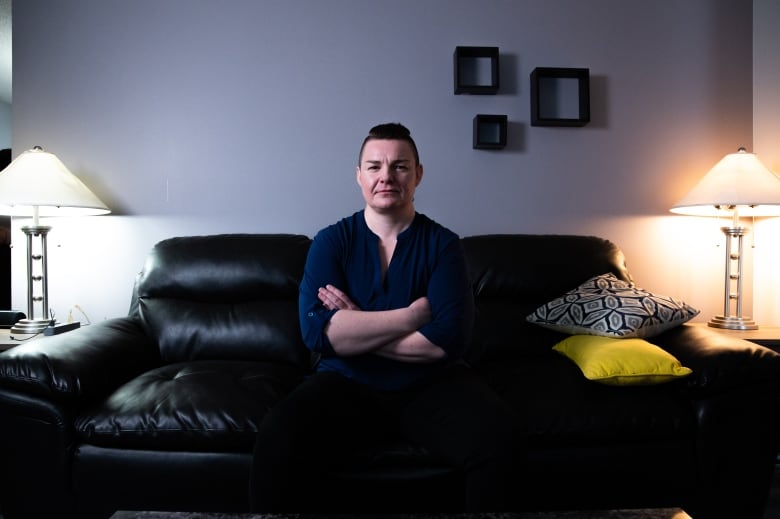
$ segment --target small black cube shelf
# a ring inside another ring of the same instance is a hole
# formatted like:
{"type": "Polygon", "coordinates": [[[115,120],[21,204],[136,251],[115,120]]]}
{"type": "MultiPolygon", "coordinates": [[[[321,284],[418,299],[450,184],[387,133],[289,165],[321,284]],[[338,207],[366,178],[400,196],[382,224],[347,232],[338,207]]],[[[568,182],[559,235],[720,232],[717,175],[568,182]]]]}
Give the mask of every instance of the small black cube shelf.
{"type": "Polygon", "coordinates": [[[499,47],[475,47],[457,46],[454,52],[454,94],[497,94],[499,87],[499,47]]]}
{"type": "Polygon", "coordinates": [[[507,142],[507,123],[508,119],[507,115],[497,115],[477,114],[473,120],[473,149],[501,149],[505,147],[507,142]]]}
{"type": "Polygon", "coordinates": [[[561,126],[578,127],[586,125],[590,120],[589,68],[549,68],[535,68],[531,74],[531,126],[561,126]]]}

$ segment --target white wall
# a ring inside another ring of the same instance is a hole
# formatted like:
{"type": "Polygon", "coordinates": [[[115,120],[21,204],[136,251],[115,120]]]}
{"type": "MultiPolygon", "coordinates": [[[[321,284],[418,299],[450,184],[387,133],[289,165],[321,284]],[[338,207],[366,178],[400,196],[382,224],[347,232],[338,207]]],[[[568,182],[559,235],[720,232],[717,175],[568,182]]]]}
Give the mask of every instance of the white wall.
{"type": "Polygon", "coordinates": [[[11,122],[11,105],[8,103],[0,101],[0,149],[4,149],[11,148],[12,141],[11,122]]]}
{"type": "MultiPolygon", "coordinates": [[[[776,30],[780,19],[780,3],[775,0],[754,0],[754,50],[753,63],[754,71],[753,102],[754,124],[754,149],[764,164],[776,173],[780,172],[780,87],[780,33],[776,30]]],[[[755,227],[756,241],[754,281],[755,319],[760,323],[771,323],[780,324],[780,242],[780,217],[758,222],[755,227]]]]}
{"type": "MultiPolygon", "coordinates": [[[[54,222],[50,240],[50,299],[60,318],[77,303],[95,320],[126,313],[134,275],[153,243],[167,236],[221,232],[294,232],[307,234],[362,206],[353,175],[358,145],[370,125],[391,120],[408,124],[417,140],[427,173],[417,196],[417,207],[462,235],[503,232],[596,234],[613,240],[625,250],[634,277],[641,286],[684,299],[702,309],[702,320],[722,310],[722,235],[712,221],[670,215],[667,209],[724,155],[742,145],[752,148],[752,9],[750,0],[552,0],[418,0],[374,1],[138,0],[131,2],[96,0],[28,0],[14,4],[14,152],[39,144],[56,154],[114,210],[114,216],[54,222]],[[530,128],[528,75],[537,66],[588,67],[591,72],[592,123],[583,128],[530,128]],[[497,96],[453,96],[452,55],[456,45],[494,45],[500,47],[502,87],[497,96]],[[509,146],[500,152],[471,149],[471,119],[478,113],[509,115],[509,146]]],[[[23,236],[16,228],[14,306],[25,307],[23,236]]]]}

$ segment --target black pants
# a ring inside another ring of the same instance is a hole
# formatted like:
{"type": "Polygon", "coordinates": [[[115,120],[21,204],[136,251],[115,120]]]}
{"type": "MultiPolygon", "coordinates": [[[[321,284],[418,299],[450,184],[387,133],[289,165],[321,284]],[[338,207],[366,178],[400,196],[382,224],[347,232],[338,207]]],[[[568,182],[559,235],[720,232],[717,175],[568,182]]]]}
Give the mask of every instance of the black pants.
{"type": "Polygon", "coordinates": [[[316,484],[323,472],[349,463],[350,453],[362,444],[375,444],[378,439],[401,436],[426,449],[434,456],[461,469],[465,476],[465,504],[467,511],[503,512],[508,509],[508,497],[517,493],[517,487],[513,485],[524,440],[515,415],[474,372],[464,365],[450,366],[421,386],[401,391],[377,391],[334,373],[316,373],[270,411],[261,424],[255,448],[250,493],[253,512],[299,512],[307,492],[304,481],[316,484]]]}

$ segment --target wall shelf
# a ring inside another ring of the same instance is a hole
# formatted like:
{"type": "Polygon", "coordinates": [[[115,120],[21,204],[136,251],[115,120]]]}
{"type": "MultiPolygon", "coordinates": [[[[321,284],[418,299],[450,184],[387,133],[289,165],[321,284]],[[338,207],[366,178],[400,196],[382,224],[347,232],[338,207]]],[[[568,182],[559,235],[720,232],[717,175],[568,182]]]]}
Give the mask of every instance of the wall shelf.
{"type": "Polygon", "coordinates": [[[486,95],[497,94],[499,87],[499,47],[473,47],[459,46],[455,48],[453,60],[454,78],[454,94],[479,94],[486,95]]]}
{"type": "Polygon", "coordinates": [[[499,115],[477,114],[473,120],[473,149],[501,149],[505,147],[507,142],[507,125],[508,119],[507,115],[499,115]]]}
{"type": "Polygon", "coordinates": [[[589,68],[557,68],[541,67],[533,70],[530,77],[531,81],[531,126],[561,126],[578,127],[586,125],[590,119],[589,68]]]}

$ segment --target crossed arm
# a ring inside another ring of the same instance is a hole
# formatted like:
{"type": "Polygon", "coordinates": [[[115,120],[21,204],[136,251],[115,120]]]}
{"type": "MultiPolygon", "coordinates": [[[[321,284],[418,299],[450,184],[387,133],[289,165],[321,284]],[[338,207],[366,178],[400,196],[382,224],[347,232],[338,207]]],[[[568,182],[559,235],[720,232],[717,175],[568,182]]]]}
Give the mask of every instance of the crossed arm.
{"type": "Polygon", "coordinates": [[[318,298],[327,309],[338,309],[326,326],[325,332],[334,350],[338,355],[345,356],[372,353],[392,359],[405,362],[430,362],[443,358],[447,353],[416,330],[431,320],[431,311],[429,302],[426,297],[419,298],[406,307],[387,311],[363,311],[353,303],[347,294],[332,285],[327,285],[318,290],[318,298]]]}

